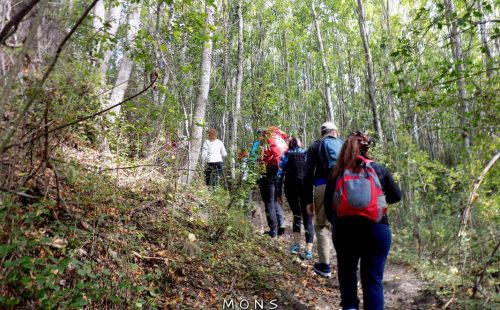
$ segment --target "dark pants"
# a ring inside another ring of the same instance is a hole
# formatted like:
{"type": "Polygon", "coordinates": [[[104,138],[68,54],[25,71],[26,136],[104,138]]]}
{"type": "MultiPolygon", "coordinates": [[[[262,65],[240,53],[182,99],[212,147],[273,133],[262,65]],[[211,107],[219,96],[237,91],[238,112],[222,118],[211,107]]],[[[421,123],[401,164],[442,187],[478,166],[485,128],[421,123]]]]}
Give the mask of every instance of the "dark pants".
{"type": "Polygon", "coordinates": [[[281,207],[277,201],[276,192],[276,177],[273,175],[263,175],[259,181],[259,185],[262,199],[265,205],[266,216],[268,224],[270,231],[270,235],[273,237],[277,235],[277,228],[285,226],[283,212],[281,207]]]}
{"type": "Polygon", "coordinates": [[[306,243],[313,243],[314,237],[314,231],[313,224],[312,215],[308,214],[306,206],[307,206],[306,198],[305,193],[305,187],[303,184],[291,181],[287,182],[285,178],[284,190],[287,200],[293,214],[293,232],[297,232],[300,233],[302,221],[304,226],[305,232],[306,243]]]}
{"type": "Polygon", "coordinates": [[[206,185],[216,187],[219,183],[219,181],[222,176],[223,172],[223,163],[221,162],[214,162],[212,163],[208,163],[208,164],[205,170],[205,175],[206,185]]]}
{"type": "Polygon", "coordinates": [[[364,309],[371,310],[378,310],[384,308],[384,297],[382,280],[383,276],[385,263],[390,249],[391,241],[391,234],[389,226],[385,224],[369,222],[370,220],[358,217],[338,219],[334,225],[333,239],[337,255],[338,276],[341,294],[341,305],[343,309],[358,309],[359,301],[357,297],[357,271],[359,261],[360,263],[360,272],[363,294],[364,309]]]}

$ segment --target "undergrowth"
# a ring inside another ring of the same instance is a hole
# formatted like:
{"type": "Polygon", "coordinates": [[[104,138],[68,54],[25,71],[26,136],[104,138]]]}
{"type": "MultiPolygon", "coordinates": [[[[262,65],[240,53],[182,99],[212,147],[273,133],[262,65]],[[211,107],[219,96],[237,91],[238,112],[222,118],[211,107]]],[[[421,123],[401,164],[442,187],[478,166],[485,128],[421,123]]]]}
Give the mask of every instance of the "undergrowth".
{"type": "Polygon", "coordinates": [[[226,191],[209,191],[199,183],[183,189],[173,186],[176,176],[170,170],[136,182],[125,182],[127,178],[140,175],[149,175],[149,171],[99,173],[72,160],[61,170],[59,195],[53,187],[47,194],[36,199],[21,198],[13,194],[1,194],[0,207],[0,308],[68,308],[118,309],[129,308],[219,308],[225,296],[231,296],[237,289],[268,294],[280,269],[270,272],[266,265],[273,265],[278,253],[267,253],[264,237],[255,237],[244,208],[230,204],[226,191]]]}

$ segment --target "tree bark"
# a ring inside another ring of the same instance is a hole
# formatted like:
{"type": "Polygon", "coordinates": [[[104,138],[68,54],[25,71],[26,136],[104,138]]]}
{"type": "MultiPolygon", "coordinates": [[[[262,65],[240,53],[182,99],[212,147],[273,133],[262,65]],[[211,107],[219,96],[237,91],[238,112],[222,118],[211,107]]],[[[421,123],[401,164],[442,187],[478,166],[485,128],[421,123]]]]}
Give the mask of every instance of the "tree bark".
{"type": "MultiPolygon", "coordinates": [[[[126,52],[123,56],[119,71],[116,80],[111,96],[108,102],[108,106],[111,106],[123,100],[126,91],[128,86],[128,82],[131,74],[134,62],[126,52]]],[[[132,44],[139,30],[140,22],[141,3],[135,3],[131,5],[129,18],[128,23],[127,40],[128,44],[132,44]]],[[[110,111],[113,113],[109,115],[109,120],[114,123],[116,118],[120,115],[121,106],[117,106],[110,111]]]]}
{"type": "MultiPolygon", "coordinates": [[[[58,46],[56,50],[54,58],[53,58],[43,76],[33,87],[34,93],[38,92],[41,90],[49,76],[52,72],[66,44],[82,23],[96,4],[97,0],[95,0],[89,4],[89,5],[77,21],[66,35],[58,46]]],[[[0,144],[0,155],[5,151],[7,146],[17,130],[20,124],[37,98],[35,95],[29,97],[23,104],[21,110],[17,114],[14,121],[14,126],[5,134],[4,138],[0,144]]]]}
{"type": "Polygon", "coordinates": [[[26,57],[30,52],[32,44],[37,33],[42,20],[43,12],[45,8],[45,3],[43,3],[33,22],[26,38],[24,41],[22,48],[16,59],[15,63],[10,69],[5,79],[4,85],[0,99],[0,121],[4,120],[3,119],[3,115],[5,106],[9,100],[13,85],[26,57]]]}
{"type": "Polygon", "coordinates": [[[332,85],[331,85],[329,69],[323,44],[319,19],[316,12],[315,5],[315,0],[311,0],[311,8],[315,25],[319,51],[322,60],[322,64],[324,76],[325,94],[326,107],[327,111],[327,116],[328,120],[334,122],[334,112],[331,93],[332,85]]]}
{"type": "Polygon", "coordinates": [[[461,118],[460,124],[462,129],[462,134],[464,146],[467,151],[471,144],[471,135],[472,137],[471,127],[467,120],[467,115],[469,111],[469,106],[464,76],[464,69],[463,58],[460,35],[458,31],[456,17],[453,17],[455,10],[453,0],[444,0],[446,16],[449,24],[450,37],[450,41],[452,49],[452,54],[458,76],[457,82],[459,90],[459,95],[461,99],[462,103],[461,111],[460,112],[464,114],[461,118]]]}
{"type": "Polygon", "coordinates": [[[172,32],[173,24],[175,17],[175,0],[172,0],[169,7],[169,18],[167,24],[167,44],[169,45],[169,49],[172,41],[172,32]]]}
{"type": "MultiPolygon", "coordinates": [[[[480,40],[482,45],[484,57],[485,57],[485,61],[487,77],[491,79],[493,78],[494,71],[493,68],[493,61],[491,51],[489,47],[488,42],[487,34],[485,24],[481,21],[482,22],[478,23],[479,28],[480,40]]],[[[481,1],[477,2],[479,12],[484,16],[484,12],[483,10],[481,1]]]]}
{"type": "Polygon", "coordinates": [[[365,14],[363,5],[361,0],[357,0],[358,6],[358,19],[360,30],[360,35],[362,40],[365,53],[367,72],[368,94],[369,103],[371,107],[373,115],[373,121],[374,129],[377,135],[380,142],[383,142],[384,138],[381,123],[379,109],[375,99],[375,80],[372,60],[371,51],[370,51],[368,34],[367,34],[365,22],[365,14]]]}
{"type": "MultiPolygon", "coordinates": [[[[383,48],[384,52],[383,69],[384,80],[384,84],[388,85],[390,80],[390,72],[393,72],[390,61],[390,56],[389,54],[391,38],[390,11],[390,0],[381,0],[382,14],[382,29],[383,33],[386,38],[386,41],[383,48]]],[[[391,93],[390,87],[385,87],[383,93],[386,99],[383,101],[387,102],[389,120],[388,123],[389,138],[393,142],[397,142],[396,127],[396,123],[397,125],[394,109],[394,99],[391,93]]]]}
{"type": "Polygon", "coordinates": [[[22,21],[25,16],[42,0],[32,0],[22,9],[15,15],[12,18],[3,28],[0,32],[0,45],[3,45],[10,36],[11,35],[16,31],[18,26],[22,21]]]}
{"type": "MultiPolygon", "coordinates": [[[[96,4],[94,8],[94,16],[92,21],[92,25],[93,29],[96,33],[99,33],[105,29],[103,29],[105,18],[106,13],[105,9],[104,0],[99,0],[96,4]]],[[[100,51],[101,47],[100,40],[98,40],[96,45],[94,46],[93,53],[94,58],[92,62],[95,63],[96,56],[100,51]]]]}
{"type": "MultiPolygon", "coordinates": [[[[107,20],[110,26],[108,33],[111,37],[116,36],[119,26],[119,22],[122,9],[122,6],[119,2],[116,6],[111,7],[109,11],[109,16],[107,20]]],[[[112,54],[112,50],[108,47],[104,53],[104,54],[100,70],[102,87],[106,84],[107,80],[107,73],[109,66],[110,61],[112,54]]]]}
{"type": "Polygon", "coordinates": [[[243,55],[244,51],[243,40],[243,26],[244,28],[242,10],[243,0],[239,0],[238,7],[238,63],[236,81],[236,89],[235,104],[233,114],[233,120],[231,146],[231,176],[233,181],[236,180],[236,162],[235,160],[237,152],[237,142],[238,124],[240,119],[241,105],[241,98],[243,75],[243,55]]]}
{"type": "Polygon", "coordinates": [[[194,116],[192,121],[189,140],[190,141],[189,168],[187,182],[189,185],[193,179],[194,172],[196,169],[202,145],[203,129],[210,85],[212,52],[212,42],[214,22],[214,9],[208,0],[205,0],[205,12],[206,16],[205,23],[205,33],[208,40],[203,44],[201,64],[201,74],[199,80],[199,85],[197,97],[193,112],[194,116]]]}
{"type": "MultiPolygon", "coordinates": [[[[223,97],[224,111],[222,121],[222,137],[225,137],[227,118],[226,112],[229,107],[233,107],[232,111],[234,111],[233,104],[229,104],[229,94],[231,75],[230,64],[229,66],[230,58],[230,54],[232,43],[232,34],[231,29],[232,21],[230,20],[231,10],[230,4],[222,0],[223,22],[223,32],[226,39],[223,46],[223,61],[222,74],[224,82],[223,97]]],[[[233,172],[232,168],[233,166],[233,158],[231,158],[231,176],[233,172]]],[[[233,150],[230,148],[230,154],[233,154],[233,150]]]]}

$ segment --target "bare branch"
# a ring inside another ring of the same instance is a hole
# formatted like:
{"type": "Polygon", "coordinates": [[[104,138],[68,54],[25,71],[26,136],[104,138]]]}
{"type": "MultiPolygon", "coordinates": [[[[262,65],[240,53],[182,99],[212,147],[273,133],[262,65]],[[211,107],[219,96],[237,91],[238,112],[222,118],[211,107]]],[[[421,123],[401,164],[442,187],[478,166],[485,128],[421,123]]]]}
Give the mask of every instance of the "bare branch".
{"type": "MultiPolygon", "coordinates": [[[[59,45],[56,52],[55,56],[41,80],[36,84],[34,88],[35,92],[39,91],[42,88],[55,66],[66,43],[76,31],[90,12],[95,5],[99,0],[93,0],[93,2],[91,3],[59,45]]],[[[4,139],[0,145],[0,155],[7,149],[7,146],[11,139],[14,135],[21,122],[26,115],[29,109],[35,100],[36,100],[37,96],[32,95],[25,103],[21,110],[18,114],[12,128],[6,135],[4,139]]]]}
{"type": "Polygon", "coordinates": [[[9,37],[16,31],[18,26],[21,22],[24,17],[33,9],[33,7],[37,5],[41,0],[33,0],[29,3],[16,14],[4,27],[1,31],[0,34],[0,45],[4,44],[9,37]]]}
{"type": "MultiPolygon", "coordinates": [[[[115,107],[119,106],[139,96],[145,92],[154,85],[158,78],[158,77],[155,73],[155,79],[145,88],[139,92],[114,105],[111,106],[92,114],[77,119],[73,121],[59,126],[48,131],[38,135],[23,144],[30,143],[44,136],[54,132],[76,124],[95,117],[109,111],[115,107]]],[[[0,154],[5,151],[12,147],[15,144],[11,144],[6,146],[0,154]]]]}
{"type": "Polygon", "coordinates": [[[468,204],[463,213],[462,217],[460,230],[457,237],[462,238],[464,235],[466,230],[470,215],[470,211],[473,204],[479,196],[477,192],[478,192],[479,188],[482,183],[488,172],[500,157],[500,152],[497,152],[494,156],[485,167],[474,185],[473,191],[471,192],[468,204]]]}

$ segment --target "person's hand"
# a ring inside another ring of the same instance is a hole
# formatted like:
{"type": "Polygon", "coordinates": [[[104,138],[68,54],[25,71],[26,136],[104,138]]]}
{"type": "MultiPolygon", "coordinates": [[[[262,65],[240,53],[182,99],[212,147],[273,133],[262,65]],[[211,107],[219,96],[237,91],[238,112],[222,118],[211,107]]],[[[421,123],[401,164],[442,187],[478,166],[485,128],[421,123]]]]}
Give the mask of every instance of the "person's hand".
{"type": "Polygon", "coordinates": [[[277,202],[281,205],[283,205],[283,201],[282,196],[278,196],[277,198],[277,202]]]}
{"type": "Polygon", "coordinates": [[[313,204],[310,203],[306,205],[306,210],[309,215],[314,215],[314,211],[313,204]]]}

